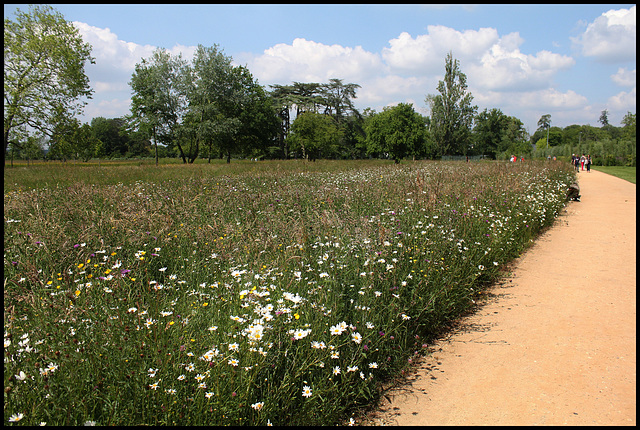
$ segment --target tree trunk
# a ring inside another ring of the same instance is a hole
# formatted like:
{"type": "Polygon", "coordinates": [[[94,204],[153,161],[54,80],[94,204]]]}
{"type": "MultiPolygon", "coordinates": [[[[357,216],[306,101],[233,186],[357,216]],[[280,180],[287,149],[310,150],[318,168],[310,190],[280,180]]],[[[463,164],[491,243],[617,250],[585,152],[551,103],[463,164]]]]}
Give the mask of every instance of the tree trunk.
{"type": "Polygon", "coordinates": [[[156,166],[158,166],[159,162],[158,154],[157,139],[155,128],[153,128],[153,131],[152,131],[154,139],[155,153],[156,166]]]}

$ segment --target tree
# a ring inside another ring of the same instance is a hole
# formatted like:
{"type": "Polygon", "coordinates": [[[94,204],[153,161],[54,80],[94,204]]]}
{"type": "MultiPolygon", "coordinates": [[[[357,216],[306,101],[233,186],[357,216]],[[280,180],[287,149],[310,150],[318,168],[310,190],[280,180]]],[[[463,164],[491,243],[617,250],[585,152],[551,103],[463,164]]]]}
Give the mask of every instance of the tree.
{"type": "Polygon", "coordinates": [[[484,111],[478,114],[475,119],[474,130],[475,143],[473,149],[476,154],[487,155],[495,159],[498,152],[500,152],[500,146],[509,124],[508,118],[501,110],[494,108],[489,111],[485,108],[484,111]]]}
{"type": "Polygon", "coordinates": [[[181,132],[182,137],[188,142],[189,158],[190,163],[195,160],[203,144],[208,147],[209,159],[215,149],[226,156],[229,164],[232,154],[250,154],[256,151],[261,152],[274,142],[278,132],[279,122],[271,99],[253,77],[246,67],[232,65],[232,59],[219,50],[217,45],[207,48],[199,44],[194,58],[193,67],[188,68],[187,83],[188,114],[185,118],[181,132]]]}
{"type": "Polygon", "coordinates": [[[158,142],[170,145],[177,144],[183,163],[187,162],[185,155],[177,135],[177,129],[185,115],[187,106],[186,91],[187,70],[185,61],[180,54],[174,58],[165,48],[159,48],[154,51],[150,60],[142,59],[141,63],[136,64],[132,78],[129,83],[133,91],[131,108],[133,127],[147,133],[154,141],[156,156],[156,165],[158,165],[158,153],[157,146],[158,142]]]}
{"type": "Polygon", "coordinates": [[[290,112],[294,104],[293,86],[289,85],[283,85],[275,84],[269,86],[273,89],[270,93],[276,113],[280,121],[280,127],[278,135],[278,144],[282,157],[287,159],[289,156],[288,140],[285,138],[289,135],[291,124],[291,116],[290,112]]]}
{"type": "Polygon", "coordinates": [[[636,136],[636,114],[631,114],[631,112],[627,112],[627,113],[623,118],[621,122],[623,125],[622,131],[624,138],[629,139],[633,139],[635,142],[636,136]]]}
{"type": "Polygon", "coordinates": [[[82,97],[91,98],[92,92],[84,68],[87,61],[94,65],[94,59],[90,56],[91,46],[83,41],[77,29],[60,14],[48,5],[31,6],[28,14],[17,9],[15,22],[5,19],[4,30],[4,136],[5,151],[4,159],[12,131],[21,126],[27,126],[43,134],[50,136],[56,124],[52,117],[63,115],[69,119],[81,113],[87,102],[81,101],[82,97]]]}
{"type": "Polygon", "coordinates": [[[546,129],[550,127],[551,121],[551,115],[549,114],[546,114],[542,115],[537,124],[539,130],[542,129],[546,129]]]}
{"type": "Polygon", "coordinates": [[[361,87],[360,85],[353,83],[343,84],[341,79],[332,78],[328,84],[321,85],[321,94],[325,108],[325,114],[333,115],[339,125],[343,120],[348,112],[359,115],[359,113],[353,104],[352,99],[356,98],[356,89],[361,87]]]}
{"type": "Polygon", "coordinates": [[[477,106],[472,105],[473,96],[467,92],[466,75],[460,71],[458,60],[454,60],[451,51],[447,56],[445,62],[445,74],[444,81],[439,81],[437,88],[440,94],[436,95],[429,94],[426,98],[425,102],[431,106],[431,130],[438,148],[438,155],[453,154],[466,154],[471,142],[471,130],[473,119],[477,111],[477,106]]]}
{"type": "Polygon", "coordinates": [[[93,138],[101,142],[96,155],[100,157],[122,157],[127,153],[129,145],[129,140],[125,128],[125,121],[120,118],[113,118],[109,119],[102,117],[96,117],[91,120],[91,129],[93,138]]]}
{"type": "Polygon", "coordinates": [[[397,163],[407,155],[419,156],[429,152],[426,146],[428,141],[428,134],[424,119],[419,113],[415,112],[411,104],[401,103],[393,107],[385,107],[381,113],[376,114],[368,121],[366,126],[368,153],[373,154],[385,153],[397,163]]]}
{"type": "Polygon", "coordinates": [[[601,112],[601,114],[599,120],[603,127],[604,128],[609,125],[608,116],[608,112],[606,109],[601,112]]]}
{"type": "Polygon", "coordinates": [[[292,125],[292,132],[289,138],[292,150],[301,150],[303,158],[314,161],[318,158],[333,158],[337,152],[340,137],[340,131],[334,118],[328,115],[320,114],[312,112],[303,112],[294,121],[292,125]]]}
{"type": "Polygon", "coordinates": [[[541,129],[547,129],[547,146],[549,146],[549,130],[551,122],[551,115],[549,114],[545,114],[540,118],[537,124],[540,130],[541,129]]]}

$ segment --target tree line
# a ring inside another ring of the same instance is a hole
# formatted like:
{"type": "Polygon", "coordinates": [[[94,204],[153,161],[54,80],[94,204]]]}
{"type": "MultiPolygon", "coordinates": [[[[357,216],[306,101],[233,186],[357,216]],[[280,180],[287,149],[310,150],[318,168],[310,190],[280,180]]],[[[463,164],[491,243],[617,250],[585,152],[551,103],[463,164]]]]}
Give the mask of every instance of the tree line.
{"type": "Polygon", "coordinates": [[[132,92],[131,113],[121,118],[95,118],[88,124],[81,124],[76,118],[84,104],[78,100],[92,95],[84,70],[84,63],[94,61],[76,29],[49,6],[33,6],[29,13],[19,12],[15,23],[5,19],[5,158],[81,160],[96,158],[151,157],[180,157],[184,163],[193,163],[196,159],[231,158],[272,159],[303,158],[312,161],[318,159],[390,158],[397,162],[406,157],[433,159],[449,156],[505,159],[512,154],[534,157],[569,156],[573,153],[590,153],[596,164],[635,165],[635,114],[628,112],[619,128],[608,123],[608,111],[603,111],[599,120],[602,126],[574,125],[563,128],[551,126],[551,115],[542,115],[535,132],[529,136],[522,121],[495,108],[479,112],[467,87],[465,75],[451,52],[446,56],[444,79],[437,85],[437,94],[428,94],[425,99],[432,115],[424,117],[409,104],[386,107],[380,112],[367,108],[361,112],[353,105],[360,85],[333,78],[326,83],[302,82],[262,87],[245,66],[233,66],[233,60],[216,45],[209,47],[199,45],[191,62],[160,47],[136,65],[129,84],[132,92]]]}

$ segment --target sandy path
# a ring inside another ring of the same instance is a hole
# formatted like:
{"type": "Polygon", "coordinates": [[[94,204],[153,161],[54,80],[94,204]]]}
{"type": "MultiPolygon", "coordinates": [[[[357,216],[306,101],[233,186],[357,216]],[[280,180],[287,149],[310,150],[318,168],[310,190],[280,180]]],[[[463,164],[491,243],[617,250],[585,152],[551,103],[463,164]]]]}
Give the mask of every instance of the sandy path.
{"type": "Polygon", "coordinates": [[[368,419],[369,425],[636,425],[636,185],[600,172],[578,173],[583,201],[569,203],[565,214],[516,263],[510,277],[502,284],[492,288],[488,302],[473,315],[464,319],[463,328],[433,345],[431,355],[423,360],[406,385],[389,392],[390,401],[368,419]]]}

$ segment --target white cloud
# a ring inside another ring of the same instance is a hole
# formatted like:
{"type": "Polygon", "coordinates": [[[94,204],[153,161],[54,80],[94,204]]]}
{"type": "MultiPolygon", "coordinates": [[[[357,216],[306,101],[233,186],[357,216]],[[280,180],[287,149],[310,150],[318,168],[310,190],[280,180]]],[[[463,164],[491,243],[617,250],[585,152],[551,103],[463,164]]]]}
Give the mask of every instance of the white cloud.
{"type": "Polygon", "coordinates": [[[92,45],[92,56],[96,58],[96,63],[106,70],[115,71],[122,73],[132,73],[136,63],[140,62],[141,59],[150,57],[155,47],[150,45],[139,45],[135,43],[119,40],[117,35],[108,28],[103,29],[80,22],[72,23],[77,27],[84,41],[92,45]]]}
{"type": "Polygon", "coordinates": [[[281,43],[269,48],[261,55],[248,59],[247,64],[253,75],[261,82],[286,84],[294,81],[303,82],[327,82],[332,78],[343,79],[347,82],[365,79],[378,71],[382,68],[382,63],[378,55],[365,51],[360,45],[353,48],[336,45],[327,45],[302,38],[295,38],[292,44],[281,43]]]}
{"type": "Polygon", "coordinates": [[[424,77],[403,77],[396,75],[386,75],[373,78],[362,84],[362,88],[358,92],[357,104],[361,106],[370,107],[380,111],[383,106],[394,105],[401,102],[414,104],[414,108],[424,105],[424,99],[429,88],[437,83],[437,81],[432,82],[433,85],[429,85],[429,80],[424,77]],[[424,94],[419,101],[413,101],[416,95],[424,94]]]}
{"type": "Polygon", "coordinates": [[[110,100],[95,100],[89,103],[85,108],[84,116],[87,122],[90,122],[92,118],[99,117],[112,118],[121,117],[129,113],[131,101],[131,98],[121,99],[115,98],[110,100]]]}
{"type": "MultiPolygon", "coordinates": [[[[144,58],[149,58],[157,47],[150,45],[142,45],[121,40],[108,28],[100,28],[77,21],[73,23],[79,31],[84,41],[92,46],[91,56],[95,58],[95,64],[87,64],[85,69],[91,86],[94,90],[94,95],[85,108],[83,118],[89,121],[93,118],[99,116],[110,118],[123,116],[129,113],[131,92],[129,82],[137,64],[144,58]]],[[[192,60],[196,47],[177,45],[167,49],[173,56],[182,53],[184,59],[192,60]]]]}
{"type": "Polygon", "coordinates": [[[412,73],[419,76],[426,76],[443,73],[445,56],[451,51],[454,58],[460,62],[460,67],[467,76],[469,85],[473,81],[478,87],[492,90],[527,91],[548,87],[557,71],[572,67],[576,63],[572,58],[543,50],[535,55],[526,55],[520,52],[519,47],[524,41],[517,32],[500,37],[496,29],[490,28],[482,28],[478,31],[468,30],[462,32],[443,26],[428,26],[428,34],[419,35],[415,38],[403,31],[398,38],[390,40],[390,47],[382,49],[382,56],[392,72],[403,73],[412,73]]]}
{"type": "Polygon", "coordinates": [[[573,66],[575,62],[572,58],[547,51],[542,51],[534,55],[524,55],[518,48],[506,49],[499,42],[482,56],[481,62],[469,65],[468,81],[473,80],[478,87],[491,90],[514,91],[528,91],[546,88],[552,83],[553,76],[560,70],[567,69],[573,66]]]}
{"type": "Polygon", "coordinates": [[[636,69],[630,71],[625,68],[619,68],[616,74],[610,76],[613,82],[620,86],[629,87],[636,85],[636,69]]]}
{"type": "Polygon", "coordinates": [[[629,92],[621,92],[616,95],[609,98],[607,102],[611,109],[623,112],[630,111],[635,113],[636,109],[636,89],[635,87],[629,92]]]}
{"type": "Polygon", "coordinates": [[[427,27],[428,34],[418,36],[414,39],[408,32],[402,32],[398,37],[389,41],[390,48],[385,47],[382,51],[382,57],[389,66],[392,72],[401,73],[408,72],[426,75],[443,71],[445,56],[451,51],[454,57],[462,62],[467,60],[474,61],[499,40],[497,30],[490,28],[482,28],[478,30],[467,30],[462,32],[440,25],[435,26],[431,25],[427,27]]]}
{"type": "Polygon", "coordinates": [[[636,7],[635,5],[628,9],[610,10],[604,13],[589,24],[583,34],[575,38],[571,38],[574,44],[581,48],[582,55],[593,57],[597,60],[603,62],[635,61],[636,57],[636,7]]]}

